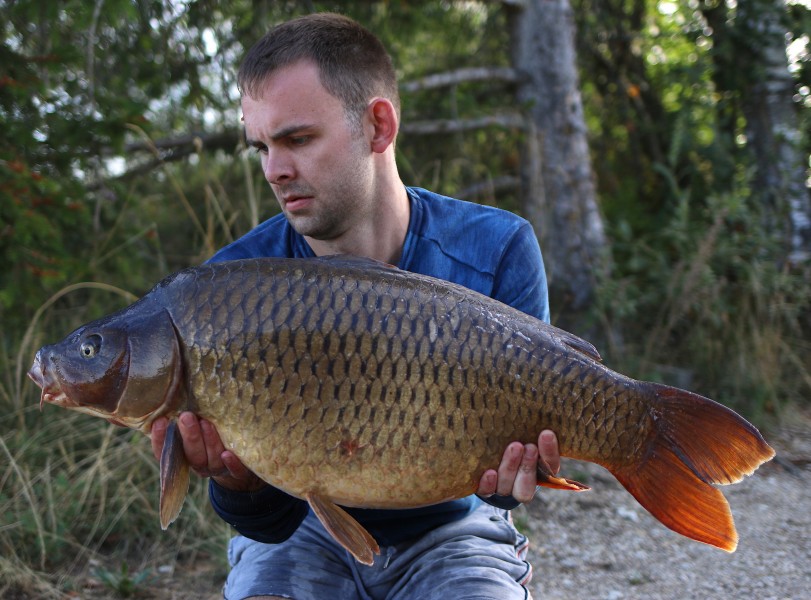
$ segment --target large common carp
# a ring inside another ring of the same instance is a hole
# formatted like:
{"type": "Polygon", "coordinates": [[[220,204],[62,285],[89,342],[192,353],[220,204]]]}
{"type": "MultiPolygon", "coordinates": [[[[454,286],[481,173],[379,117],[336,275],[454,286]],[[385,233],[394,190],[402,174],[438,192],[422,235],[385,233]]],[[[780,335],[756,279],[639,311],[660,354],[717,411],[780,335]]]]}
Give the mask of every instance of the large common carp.
{"type": "MultiPolygon", "coordinates": [[[[512,441],[533,442],[544,427],[556,431],[561,455],[604,465],[647,510],[666,526],[690,538],[733,552],[738,538],[728,504],[715,485],[737,482],[775,454],[754,427],[727,407],[690,392],[629,378],[604,367],[592,344],[467,288],[359,258],[333,257],[316,259],[252,259],[199,266],[171,275],[130,307],[77,329],[61,343],[40,349],[29,375],[42,389],[42,400],[148,432],[155,418],[191,411],[215,424],[224,444],[263,480],[307,501],[330,533],[362,563],[371,564],[379,546],[369,534],[340,507],[407,508],[436,503],[473,494],[484,470],[498,466],[505,447],[512,441]]],[[[189,477],[176,428],[171,425],[161,463],[161,521],[164,528],[178,515],[185,496],[189,477]]],[[[586,487],[540,470],[539,484],[574,490],[586,487]]]]}

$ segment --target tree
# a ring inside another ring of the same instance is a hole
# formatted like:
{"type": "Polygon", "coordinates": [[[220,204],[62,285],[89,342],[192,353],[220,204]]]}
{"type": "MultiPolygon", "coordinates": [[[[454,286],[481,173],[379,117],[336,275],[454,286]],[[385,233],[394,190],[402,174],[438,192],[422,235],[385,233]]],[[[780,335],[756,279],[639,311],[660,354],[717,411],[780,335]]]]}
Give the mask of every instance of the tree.
{"type": "Polygon", "coordinates": [[[534,1],[508,3],[512,64],[520,75],[516,96],[519,103],[526,107],[530,121],[521,176],[525,211],[536,228],[545,253],[551,288],[556,298],[556,309],[565,312],[586,308],[593,299],[597,279],[594,274],[607,266],[607,244],[601,215],[598,208],[580,92],[574,38],[573,14],[568,0],[534,1]]]}
{"type": "Polygon", "coordinates": [[[764,228],[781,241],[782,253],[781,260],[794,264],[807,263],[811,258],[811,196],[805,182],[807,157],[803,151],[802,136],[795,98],[797,83],[789,70],[786,50],[787,30],[786,6],[783,0],[740,0],[734,9],[722,2],[708,2],[703,5],[703,13],[713,30],[715,45],[713,53],[715,66],[714,77],[720,89],[731,93],[740,103],[740,114],[745,121],[746,144],[753,156],[755,165],[754,192],[761,205],[764,228]],[[739,66],[742,58],[747,63],[746,69],[739,66]]]}

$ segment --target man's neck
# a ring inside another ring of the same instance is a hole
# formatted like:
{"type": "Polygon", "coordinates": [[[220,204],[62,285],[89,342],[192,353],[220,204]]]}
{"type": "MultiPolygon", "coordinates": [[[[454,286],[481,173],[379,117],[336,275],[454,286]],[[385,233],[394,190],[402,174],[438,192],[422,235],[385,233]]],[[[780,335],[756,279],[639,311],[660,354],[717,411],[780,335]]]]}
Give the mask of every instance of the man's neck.
{"type": "Polygon", "coordinates": [[[351,230],[337,238],[329,240],[317,240],[305,235],[305,239],[317,256],[323,256],[337,254],[348,254],[370,258],[391,264],[397,265],[401,258],[410,219],[410,204],[404,184],[398,179],[396,184],[388,187],[378,204],[379,208],[370,220],[359,223],[351,230]]]}

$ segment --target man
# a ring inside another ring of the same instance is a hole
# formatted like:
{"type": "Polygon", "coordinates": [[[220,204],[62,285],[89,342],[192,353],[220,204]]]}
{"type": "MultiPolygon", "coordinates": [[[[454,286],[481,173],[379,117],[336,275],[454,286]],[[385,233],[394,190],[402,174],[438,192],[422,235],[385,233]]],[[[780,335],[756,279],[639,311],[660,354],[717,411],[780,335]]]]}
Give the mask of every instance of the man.
{"type": "MultiPolygon", "coordinates": [[[[390,57],[375,36],[350,19],[331,13],[299,18],[274,28],[248,52],[238,76],[247,143],[259,153],[262,169],[283,211],[214,255],[212,261],[265,256],[301,257],[346,254],[367,257],[465,285],[548,321],[546,278],[537,241],[528,222],[507,212],[447,198],[402,184],[395,161],[395,142],[399,125],[399,95],[390,57]]],[[[304,502],[262,482],[225,448],[211,424],[185,412],[179,420],[186,456],[197,474],[211,477],[210,496],[215,511],[244,535],[233,539],[228,551],[232,568],[223,592],[228,600],[248,597],[312,599],[377,598],[489,598],[501,600],[526,598],[530,567],[524,560],[527,540],[513,528],[507,510],[534,497],[537,460],[544,460],[555,473],[560,465],[556,439],[551,430],[540,433],[538,445],[515,442],[507,446],[500,466],[483,474],[477,495],[429,507],[405,510],[348,509],[381,544],[381,554],[370,568],[359,564],[328,535],[304,502]]],[[[157,457],[165,436],[165,419],[152,425],[152,444],[157,457]]]]}

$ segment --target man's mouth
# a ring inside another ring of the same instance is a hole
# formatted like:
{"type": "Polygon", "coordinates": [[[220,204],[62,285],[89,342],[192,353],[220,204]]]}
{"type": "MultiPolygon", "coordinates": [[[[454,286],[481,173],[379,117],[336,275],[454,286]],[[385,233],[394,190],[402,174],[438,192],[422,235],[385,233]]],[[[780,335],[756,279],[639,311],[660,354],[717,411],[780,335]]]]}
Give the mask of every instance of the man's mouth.
{"type": "Polygon", "coordinates": [[[295,212],[304,209],[312,202],[312,196],[296,195],[289,196],[284,199],[284,205],[286,210],[290,212],[295,212]]]}

